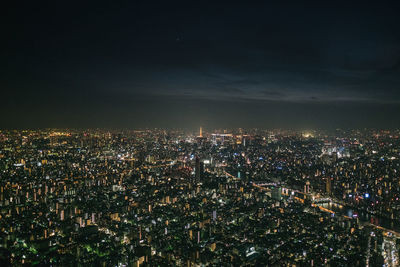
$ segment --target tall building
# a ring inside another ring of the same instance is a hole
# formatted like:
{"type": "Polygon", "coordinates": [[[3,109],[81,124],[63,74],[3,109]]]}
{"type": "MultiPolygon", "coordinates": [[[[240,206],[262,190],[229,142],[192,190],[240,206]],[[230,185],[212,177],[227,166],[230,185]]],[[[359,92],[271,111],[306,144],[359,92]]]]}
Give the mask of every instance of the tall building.
{"type": "Polygon", "coordinates": [[[198,182],[202,181],[204,170],[204,162],[200,160],[201,159],[197,156],[196,155],[195,164],[195,178],[196,182],[198,182]]]}
{"type": "Polygon", "coordinates": [[[304,193],[306,194],[310,194],[311,190],[310,192],[310,183],[308,180],[304,186],[304,193]]]}
{"type": "Polygon", "coordinates": [[[328,177],[326,179],[326,193],[329,195],[333,194],[332,193],[331,179],[332,178],[328,177]]]}
{"type": "Polygon", "coordinates": [[[204,161],[200,161],[200,179],[202,180],[204,177],[204,161]]]}
{"type": "Polygon", "coordinates": [[[197,143],[200,144],[201,144],[207,140],[207,138],[205,137],[203,137],[203,132],[202,127],[200,127],[199,134],[196,138],[197,143]]]}
{"type": "Polygon", "coordinates": [[[282,188],[278,187],[276,187],[272,189],[271,196],[274,200],[281,200],[282,198],[282,188]]]}

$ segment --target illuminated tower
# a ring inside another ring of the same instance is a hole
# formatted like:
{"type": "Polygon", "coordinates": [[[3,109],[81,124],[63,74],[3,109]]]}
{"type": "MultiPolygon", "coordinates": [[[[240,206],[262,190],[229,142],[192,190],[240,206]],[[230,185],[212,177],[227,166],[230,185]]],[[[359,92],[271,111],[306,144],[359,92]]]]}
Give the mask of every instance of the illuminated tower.
{"type": "Polygon", "coordinates": [[[207,140],[207,138],[203,137],[203,134],[202,127],[200,127],[199,132],[199,134],[196,138],[198,144],[201,144],[207,140]]]}

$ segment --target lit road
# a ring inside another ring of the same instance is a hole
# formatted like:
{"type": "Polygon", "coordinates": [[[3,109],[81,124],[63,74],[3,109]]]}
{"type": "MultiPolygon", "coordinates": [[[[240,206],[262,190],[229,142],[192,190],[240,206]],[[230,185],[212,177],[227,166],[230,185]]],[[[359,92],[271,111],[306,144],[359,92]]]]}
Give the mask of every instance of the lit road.
{"type": "Polygon", "coordinates": [[[398,253],[396,249],[396,244],[394,239],[389,237],[384,237],[383,246],[382,256],[384,257],[384,266],[387,267],[393,267],[398,266],[398,253]]]}

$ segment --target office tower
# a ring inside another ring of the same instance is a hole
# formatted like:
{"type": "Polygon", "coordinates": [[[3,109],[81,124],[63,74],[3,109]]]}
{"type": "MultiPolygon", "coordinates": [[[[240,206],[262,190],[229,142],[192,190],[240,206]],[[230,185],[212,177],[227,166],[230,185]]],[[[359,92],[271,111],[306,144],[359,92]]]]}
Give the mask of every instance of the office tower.
{"type": "Polygon", "coordinates": [[[204,164],[197,155],[196,157],[195,162],[195,178],[196,182],[200,182],[202,178],[204,170],[204,164]]]}
{"type": "Polygon", "coordinates": [[[274,200],[281,200],[282,198],[282,189],[280,187],[276,187],[272,189],[271,196],[274,200]]]}
{"type": "Polygon", "coordinates": [[[327,178],[326,179],[326,193],[329,195],[333,194],[332,193],[331,182],[331,178],[329,177],[327,178]]]}
{"type": "Polygon", "coordinates": [[[200,161],[200,180],[202,181],[204,177],[204,161],[200,161]]]}
{"type": "Polygon", "coordinates": [[[308,180],[304,186],[304,193],[306,194],[310,194],[310,183],[308,180]]]}

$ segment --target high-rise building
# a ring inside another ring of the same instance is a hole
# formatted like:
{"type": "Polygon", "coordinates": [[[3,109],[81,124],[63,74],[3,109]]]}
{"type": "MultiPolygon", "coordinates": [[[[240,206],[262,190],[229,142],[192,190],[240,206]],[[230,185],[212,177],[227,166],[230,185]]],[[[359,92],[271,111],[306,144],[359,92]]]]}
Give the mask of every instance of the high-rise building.
{"type": "Polygon", "coordinates": [[[200,179],[203,180],[204,176],[204,161],[200,161],[200,179]]]}
{"type": "Polygon", "coordinates": [[[306,194],[310,194],[311,190],[310,192],[310,183],[308,180],[304,186],[304,193],[306,194]]]}
{"type": "Polygon", "coordinates": [[[274,200],[281,200],[282,198],[282,188],[280,187],[276,187],[272,189],[271,196],[274,200]]]}
{"type": "Polygon", "coordinates": [[[198,156],[196,156],[195,159],[195,179],[197,182],[200,178],[200,160],[198,156]]]}
{"type": "Polygon", "coordinates": [[[329,195],[331,195],[332,191],[331,184],[331,179],[332,178],[328,177],[326,179],[326,193],[329,195]]]}
{"type": "Polygon", "coordinates": [[[200,182],[202,180],[204,171],[204,162],[200,160],[201,159],[197,156],[196,155],[195,164],[195,178],[196,182],[200,182]]]}

